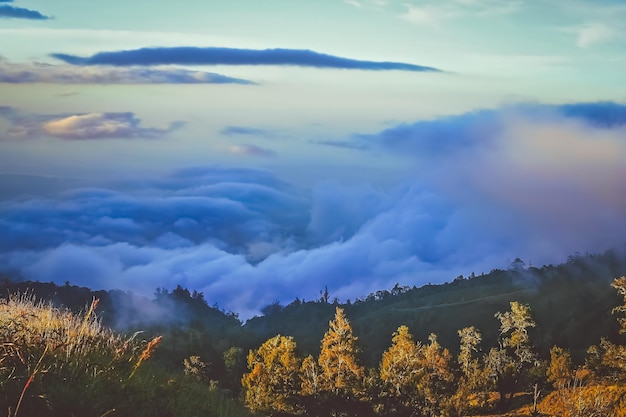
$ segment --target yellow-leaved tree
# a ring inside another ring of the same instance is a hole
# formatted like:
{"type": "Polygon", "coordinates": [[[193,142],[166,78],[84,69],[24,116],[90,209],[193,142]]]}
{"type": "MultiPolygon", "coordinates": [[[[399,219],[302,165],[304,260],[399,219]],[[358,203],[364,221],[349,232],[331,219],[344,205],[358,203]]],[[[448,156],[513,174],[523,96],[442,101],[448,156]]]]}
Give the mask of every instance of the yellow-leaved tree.
{"type": "Polygon", "coordinates": [[[500,407],[503,411],[508,409],[514,394],[526,376],[530,368],[537,363],[537,358],[530,340],[528,329],[536,326],[529,306],[515,301],[510,303],[510,310],[506,312],[496,312],[495,317],[501,322],[500,329],[499,347],[491,349],[487,357],[487,366],[492,380],[496,386],[500,397],[500,407]]]}
{"type": "MultiPolygon", "coordinates": [[[[334,319],[329,322],[329,328],[322,340],[320,354],[318,360],[318,368],[314,368],[310,361],[307,362],[309,372],[308,376],[316,375],[315,369],[319,378],[314,384],[314,380],[308,380],[303,383],[303,388],[316,386],[317,391],[315,413],[323,415],[362,415],[362,407],[367,405],[362,401],[365,390],[364,384],[365,370],[358,360],[359,348],[357,344],[358,339],[354,334],[351,326],[342,309],[337,306],[334,319]]],[[[303,378],[307,377],[306,373],[303,378]]]]}
{"type": "Polygon", "coordinates": [[[363,390],[364,367],[359,364],[357,358],[359,351],[357,343],[358,338],[353,333],[352,328],[341,307],[337,307],[334,319],[329,322],[329,329],[323,337],[318,362],[321,372],[321,390],[346,397],[356,397],[363,390]]]}
{"type": "Polygon", "coordinates": [[[451,399],[455,391],[455,378],[451,367],[452,357],[448,349],[442,347],[439,343],[435,334],[429,335],[429,344],[423,345],[419,364],[420,374],[418,385],[418,390],[423,397],[420,405],[421,415],[432,417],[446,416],[450,415],[450,410],[452,406],[451,399]]]}
{"type": "Polygon", "coordinates": [[[466,415],[470,410],[479,411],[487,406],[490,388],[489,379],[489,372],[484,365],[484,361],[478,356],[479,350],[479,346],[482,340],[482,336],[479,330],[473,326],[466,327],[458,331],[460,342],[459,354],[457,358],[458,363],[461,373],[458,383],[457,391],[453,399],[454,406],[458,415],[466,415]]]}
{"type": "Polygon", "coordinates": [[[451,397],[454,392],[454,375],[451,369],[451,356],[447,349],[442,348],[439,344],[435,335],[431,334],[429,338],[429,344],[425,345],[414,341],[406,326],[400,326],[394,334],[391,347],[383,353],[380,365],[380,378],[383,383],[381,394],[384,409],[386,414],[408,416],[441,416],[446,415],[451,405],[451,397]]]}
{"type": "Polygon", "coordinates": [[[264,343],[256,350],[251,350],[248,356],[248,368],[250,372],[243,375],[242,383],[245,393],[245,404],[252,411],[271,416],[286,414],[297,414],[299,410],[298,399],[300,388],[299,372],[300,362],[295,352],[296,344],[292,337],[277,335],[264,343]]]}
{"type": "Polygon", "coordinates": [[[402,325],[394,332],[390,348],[384,352],[379,366],[380,376],[383,386],[381,390],[381,397],[386,412],[390,413],[410,415],[410,410],[416,408],[419,395],[418,388],[418,380],[421,374],[419,366],[421,351],[421,345],[414,341],[407,326],[402,325]]]}

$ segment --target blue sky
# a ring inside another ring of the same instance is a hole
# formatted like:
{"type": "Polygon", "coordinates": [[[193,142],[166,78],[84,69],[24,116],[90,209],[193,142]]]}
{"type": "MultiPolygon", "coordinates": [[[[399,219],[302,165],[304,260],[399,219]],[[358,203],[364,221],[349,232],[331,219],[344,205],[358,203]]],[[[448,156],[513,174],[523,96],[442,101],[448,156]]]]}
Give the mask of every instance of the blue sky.
{"type": "Polygon", "coordinates": [[[207,299],[248,317],[270,302],[315,297],[324,286],[344,301],[396,284],[419,285],[505,266],[518,256],[534,264],[559,262],[574,252],[596,251],[624,243],[626,151],[626,2],[617,0],[507,0],[377,0],[152,2],[112,0],[104,4],[74,0],[0,0],[0,152],[0,269],[29,278],[151,293],[156,287],[182,284],[205,292],[207,299]]]}

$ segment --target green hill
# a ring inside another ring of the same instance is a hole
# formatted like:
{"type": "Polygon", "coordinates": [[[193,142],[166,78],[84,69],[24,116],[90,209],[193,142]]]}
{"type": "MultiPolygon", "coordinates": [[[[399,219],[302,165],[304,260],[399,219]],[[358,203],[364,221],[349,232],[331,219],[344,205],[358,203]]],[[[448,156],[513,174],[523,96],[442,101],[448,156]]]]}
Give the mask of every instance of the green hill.
{"type": "Polygon", "coordinates": [[[562,264],[527,268],[519,259],[507,270],[496,270],[478,276],[458,277],[449,283],[415,288],[397,286],[388,290],[381,290],[348,304],[330,303],[328,293],[315,301],[303,302],[298,299],[286,306],[275,304],[264,308],[265,315],[241,323],[236,315],[208,306],[203,294],[180,287],[173,290],[157,289],[153,300],[123,291],[97,291],[69,285],[59,286],[51,283],[17,282],[6,279],[0,284],[0,295],[29,291],[38,298],[77,310],[82,309],[95,297],[100,299],[99,313],[104,323],[120,331],[145,330],[147,335],[165,334],[162,350],[157,357],[165,366],[176,367],[188,356],[198,355],[211,364],[213,379],[224,379],[227,372],[222,354],[233,346],[239,347],[244,353],[278,334],[294,336],[301,354],[318,354],[321,340],[338,304],[344,308],[362,347],[364,364],[373,367],[377,365],[383,351],[389,347],[392,333],[401,325],[407,325],[417,340],[426,341],[430,333],[436,333],[441,344],[455,353],[458,343],[457,330],[467,326],[476,326],[483,334],[483,351],[495,345],[498,332],[498,322],[493,315],[498,311],[506,311],[513,300],[530,305],[537,323],[531,337],[541,352],[546,353],[555,344],[572,349],[575,358],[581,359],[588,345],[597,344],[602,336],[614,341],[619,338],[617,324],[610,311],[621,300],[610,286],[612,279],[626,274],[626,251],[610,250],[600,255],[574,255],[562,264]]]}
{"type": "MultiPolygon", "coordinates": [[[[409,289],[397,286],[390,290],[383,290],[343,307],[363,348],[363,359],[368,366],[375,366],[384,350],[390,345],[392,333],[401,325],[407,325],[418,340],[426,341],[430,333],[437,333],[440,343],[455,352],[458,344],[457,330],[467,326],[476,326],[483,334],[483,350],[495,345],[498,332],[498,322],[494,317],[495,312],[508,310],[511,300],[529,304],[538,324],[531,337],[544,354],[555,344],[569,348],[580,358],[589,345],[599,343],[601,336],[614,340],[618,338],[618,326],[610,311],[621,301],[610,285],[613,279],[626,274],[626,254],[615,251],[608,251],[600,255],[573,256],[565,263],[557,266],[527,267],[516,261],[510,270],[495,270],[490,273],[470,278],[459,277],[450,283],[409,289]]],[[[297,301],[284,307],[274,306],[271,314],[249,320],[243,327],[257,344],[277,334],[293,336],[302,352],[316,354],[319,350],[319,343],[334,313],[334,306],[323,299],[314,302],[301,303],[297,301]]]]}

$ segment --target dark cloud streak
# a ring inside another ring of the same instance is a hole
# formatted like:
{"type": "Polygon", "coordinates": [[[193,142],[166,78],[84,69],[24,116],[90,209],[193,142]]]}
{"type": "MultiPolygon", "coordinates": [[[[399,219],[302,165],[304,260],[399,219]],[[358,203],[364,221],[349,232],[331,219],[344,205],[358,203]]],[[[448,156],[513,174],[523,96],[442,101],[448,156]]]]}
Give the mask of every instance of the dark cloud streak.
{"type": "Polygon", "coordinates": [[[264,129],[256,128],[252,127],[238,126],[228,126],[220,130],[220,134],[227,136],[245,135],[256,136],[265,136],[268,132],[264,129]]]}
{"type": "Polygon", "coordinates": [[[382,62],[358,60],[330,55],[308,50],[282,49],[270,49],[260,50],[214,47],[159,47],[157,48],[144,48],[132,50],[101,52],[89,57],[81,57],[69,54],[55,53],[50,55],[72,65],[110,65],[119,66],[172,64],[187,65],[269,65],[361,70],[370,70],[375,71],[392,70],[426,72],[441,72],[436,68],[398,62],[382,62]]]}
{"type": "Polygon", "coordinates": [[[5,5],[0,5],[0,18],[14,18],[36,20],[48,20],[52,18],[37,11],[24,8],[17,7],[5,5]]]}

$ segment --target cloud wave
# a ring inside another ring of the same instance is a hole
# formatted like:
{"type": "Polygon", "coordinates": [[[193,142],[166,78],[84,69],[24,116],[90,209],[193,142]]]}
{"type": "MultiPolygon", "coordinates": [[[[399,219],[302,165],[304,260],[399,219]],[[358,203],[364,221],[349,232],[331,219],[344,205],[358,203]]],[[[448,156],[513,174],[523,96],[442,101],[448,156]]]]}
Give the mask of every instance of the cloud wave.
{"type": "Polygon", "coordinates": [[[261,50],[213,47],[159,47],[97,53],[89,57],[82,57],[69,54],[55,53],[50,56],[72,65],[108,65],[119,66],[176,64],[183,65],[262,65],[295,66],[321,68],[367,70],[377,71],[392,70],[426,72],[438,72],[442,70],[430,67],[398,62],[382,62],[358,60],[330,55],[308,50],[284,49],[269,49],[261,50]]]}

